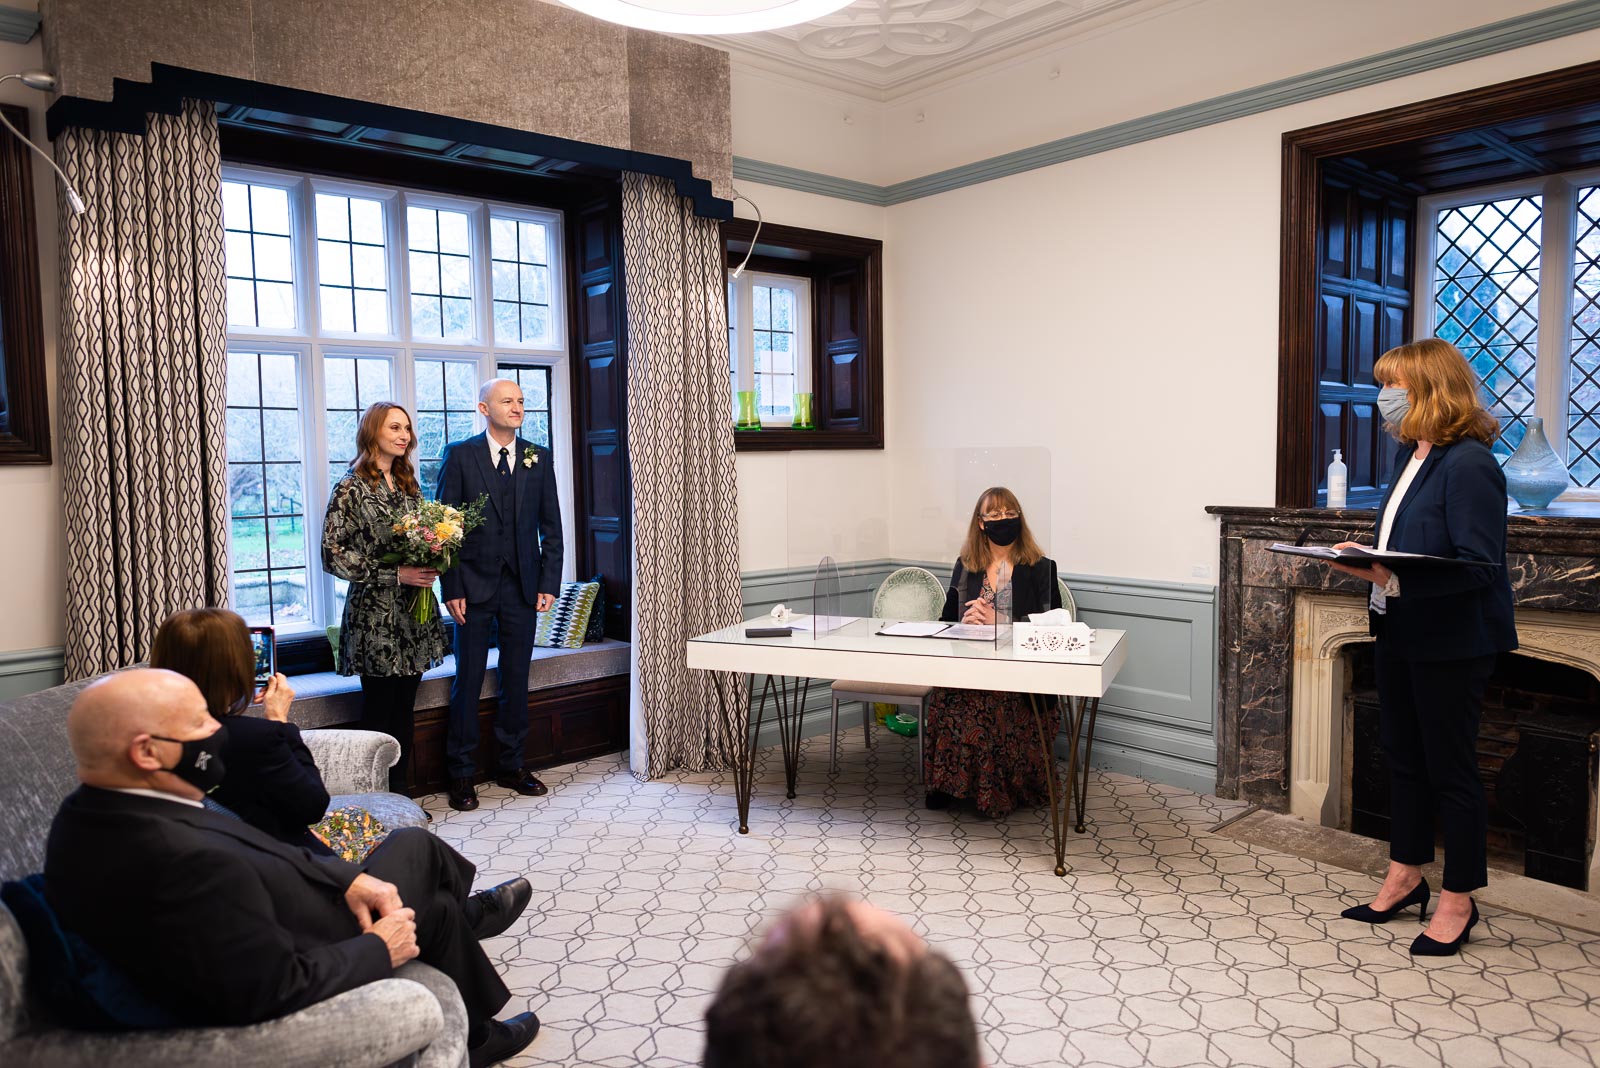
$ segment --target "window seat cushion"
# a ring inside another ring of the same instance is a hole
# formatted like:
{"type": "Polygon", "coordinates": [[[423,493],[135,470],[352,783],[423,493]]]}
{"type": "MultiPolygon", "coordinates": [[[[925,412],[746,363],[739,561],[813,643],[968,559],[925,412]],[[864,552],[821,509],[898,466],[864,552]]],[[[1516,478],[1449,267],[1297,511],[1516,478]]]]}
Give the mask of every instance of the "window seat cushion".
{"type": "MultiPolygon", "coordinates": [[[[548,689],[627,673],[629,669],[629,643],[610,639],[571,649],[534,647],[530,672],[529,691],[548,689]]],[[[330,671],[291,676],[289,681],[297,696],[290,710],[290,720],[305,730],[358,721],[361,709],[360,680],[358,676],[342,676],[330,671]]],[[[456,665],[452,654],[442,664],[424,674],[415,705],[416,709],[447,707],[456,665]]],[[[490,649],[481,697],[493,697],[498,691],[498,649],[490,649]]]]}

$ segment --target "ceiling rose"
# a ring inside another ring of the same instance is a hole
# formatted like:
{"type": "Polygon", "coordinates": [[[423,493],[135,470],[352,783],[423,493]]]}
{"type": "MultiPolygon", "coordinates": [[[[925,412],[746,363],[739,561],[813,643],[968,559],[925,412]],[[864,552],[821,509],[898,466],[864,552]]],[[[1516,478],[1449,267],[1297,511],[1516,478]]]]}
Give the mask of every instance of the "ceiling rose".
{"type": "Polygon", "coordinates": [[[560,0],[564,5],[599,19],[623,25],[657,32],[714,35],[764,31],[806,23],[846,7],[852,0],[560,0]]]}

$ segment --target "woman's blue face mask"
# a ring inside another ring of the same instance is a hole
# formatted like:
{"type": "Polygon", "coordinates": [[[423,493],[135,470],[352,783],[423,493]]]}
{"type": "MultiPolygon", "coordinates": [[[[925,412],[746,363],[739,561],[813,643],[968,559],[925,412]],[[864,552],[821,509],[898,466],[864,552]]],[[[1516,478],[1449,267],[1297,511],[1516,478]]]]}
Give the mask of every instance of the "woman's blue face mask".
{"type": "Polygon", "coordinates": [[[1385,386],[1380,389],[1377,400],[1377,406],[1385,422],[1398,428],[1410,408],[1409,394],[1406,389],[1390,386],[1385,386]]]}

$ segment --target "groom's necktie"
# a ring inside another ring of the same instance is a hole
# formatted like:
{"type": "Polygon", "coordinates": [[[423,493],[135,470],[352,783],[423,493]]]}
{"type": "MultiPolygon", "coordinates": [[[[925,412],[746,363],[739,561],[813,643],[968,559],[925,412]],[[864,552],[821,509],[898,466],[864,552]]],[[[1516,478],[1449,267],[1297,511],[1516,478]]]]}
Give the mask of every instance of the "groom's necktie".
{"type": "Polygon", "coordinates": [[[502,476],[509,475],[510,471],[508,460],[508,447],[500,447],[499,452],[499,460],[496,469],[502,476]]]}

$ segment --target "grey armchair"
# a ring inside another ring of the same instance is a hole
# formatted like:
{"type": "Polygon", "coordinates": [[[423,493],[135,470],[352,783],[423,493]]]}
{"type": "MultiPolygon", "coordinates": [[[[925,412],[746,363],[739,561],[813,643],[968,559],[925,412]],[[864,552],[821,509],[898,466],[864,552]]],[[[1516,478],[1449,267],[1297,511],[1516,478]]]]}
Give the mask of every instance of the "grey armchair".
{"type": "MultiPolygon", "coordinates": [[[[227,1064],[232,1068],[304,1065],[373,1068],[396,1063],[428,1068],[462,1068],[467,1064],[465,1008],[450,978],[417,960],[405,965],[391,978],[372,983],[283,1017],[257,1025],[112,1034],[73,1031],[59,1027],[27,992],[28,952],[13,914],[0,904],[0,1063],[12,1068],[51,1068],[114,1064],[127,1068],[163,1068],[176,1064],[227,1064]]],[[[45,839],[57,805],[78,784],[65,730],[66,710],[87,682],[68,684],[0,704],[0,880],[18,879],[42,869],[45,839]]],[[[303,732],[337,806],[350,803],[365,806],[390,828],[425,823],[423,811],[408,798],[385,792],[388,768],[399,758],[399,744],[386,735],[352,730],[320,730],[303,732]]]]}
{"type": "Polygon", "coordinates": [[[370,731],[333,728],[303,730],[301,736],[311,753],[331,797],[330,810],[349,805],[359,806],[370,812],[388,829],[426,825],[427,819],[422,809],[412,799],[387,791],[388,771],[400,759],[399,743],[389,735],[370,731]]]}

